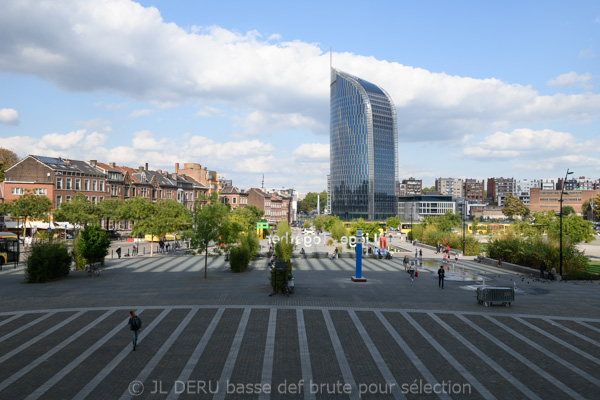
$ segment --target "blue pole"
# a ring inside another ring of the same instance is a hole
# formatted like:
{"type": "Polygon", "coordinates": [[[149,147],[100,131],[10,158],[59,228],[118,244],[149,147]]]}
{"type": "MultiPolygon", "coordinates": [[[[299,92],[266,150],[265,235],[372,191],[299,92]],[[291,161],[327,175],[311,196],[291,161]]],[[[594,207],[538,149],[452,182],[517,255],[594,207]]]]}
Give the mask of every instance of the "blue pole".
{"type": "Polygon", "coordinates": [[[355,248],[356,256],[356,276],[351,279],[356,282],[364,282],[367,280],[362,277],[362,229],[357,229],[356,234],[356,244],[355,248]]]}

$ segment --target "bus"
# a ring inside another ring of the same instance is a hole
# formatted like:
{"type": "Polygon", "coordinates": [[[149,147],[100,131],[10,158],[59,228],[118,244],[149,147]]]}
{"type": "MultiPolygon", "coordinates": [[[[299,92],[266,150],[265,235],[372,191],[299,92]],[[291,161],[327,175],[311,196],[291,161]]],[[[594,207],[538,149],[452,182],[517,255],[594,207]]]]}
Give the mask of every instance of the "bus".
{"type": "Polygon", "coordinates": [[[18,263],[20,260],[20,245],[18,235],[11,232],[0,232],[0,270],[3,264],[13,262],[18,263]]]}
{"type": "MultiPolygon", "coordinates": [[[[178,240],[176,241],[178,241],[182,239],[183,235],[181,234],[175,234],[169,233],[165,235],[164,234],[165,240],[170,241],[178,240]]],[[[145,241],[150,242],[159,242],[161,237],[155,235],[153,236],[150,234],[146,234],[145,237],[145,241]]]]}

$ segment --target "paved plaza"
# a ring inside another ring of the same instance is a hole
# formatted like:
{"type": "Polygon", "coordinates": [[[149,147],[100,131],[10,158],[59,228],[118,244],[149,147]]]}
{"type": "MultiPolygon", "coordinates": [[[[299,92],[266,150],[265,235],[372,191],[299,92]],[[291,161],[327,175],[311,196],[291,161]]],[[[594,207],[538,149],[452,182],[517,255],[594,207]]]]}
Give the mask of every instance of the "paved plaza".
{"type": "Polygon", "coordinates": [[[366,283],[353,283],[354,259],[295,259],[295,294],[271,296],[266,259],[257,259],[245,274],[231,274],[223,257],[208,258],[208,280],[203,279],[205,257],[176,255],[109,260],[99,277],[89,277],[78,271],[59,281],[42,284],[22,284],[23,267],[0,271],[0,371],[0,399],[165,399],[186,398],[215,399],[405,399],[435,398],[536,399],[597,398],[600,385],[600,283],[546,283],[509,271],[461,259],[441,290],[434,272],[441,257],[425,250],[426,267],[413,282],[399,260],[362,260],[366,283]],[[477,305],[473,289],[485,280],[485,284],[517,287],[517,297],[511,307],[477,305]],[[137,350],[133,352],[127,322],[130,308],[136,310],[144,323],[137,350]]]}

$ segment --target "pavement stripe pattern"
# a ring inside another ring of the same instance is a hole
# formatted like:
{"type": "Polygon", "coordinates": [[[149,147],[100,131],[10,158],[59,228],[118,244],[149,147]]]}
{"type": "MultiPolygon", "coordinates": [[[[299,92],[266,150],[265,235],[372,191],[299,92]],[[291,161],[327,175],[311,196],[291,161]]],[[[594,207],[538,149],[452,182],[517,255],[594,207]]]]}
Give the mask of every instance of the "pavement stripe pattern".
{"type": "Polygon", "coordinates": [[[191,397],[212,399],[347,398],[400,399],[427,396],[438,398],[500,398],[515,397],[537,399],[553,396],[584,399],[594,398],[600,385],[599,354],[600,332],[587,328],[599,323],[598,319],[560,318],[481,313],[329,307],[207,306],[148,307],[137,310],[144,323],[137,352],[131,352],[131,339],[127,323],[128,308],[45,310],[3,313],[7,318],[0,327],[0,334],[4,341],[0,356],[0,369],[10,372],[0,377],[0,398],[54,398],[59,396],[78,399],[106,397],[174,399],[191,397]],[[274,366],[283,363],[297,366],[299,380],[289,381],[274,373],[274,366]],[[277,338],[292,332],[298,335],[290,351],[277,352],[277,338]],[[256,370],[257,382],[231,383],[236,371],[256,370]],[[258,358],[241,357],[243,349],[251,345],[261,350],[258,358]],[[173,350],[184,356],[176,369],[167,358],[173,350]],[[212,364],[201,361],[208,350],[222,361],[212,364]],[[326,358],[317,346],[319,341],[327,345],[331,354],[326,358]],[[461,345],[445,348],[447,334],[461,345]],[[168,372],[176,374],[170,382],[158,382],[168,372]],[[548,323],[557,327],[553,330],[539,328],[548,323]],[[204,373],[214,378],[214,382],[204,382],[204,373]],[[337,378],[335,382],[321,381],[324,376],[337,378]],[[265,334],[251,335],[250,326],[265,334]],[[553,346],[537,344],[541,337],[553,346]],[[93,366],[95,370],[90,378],[85,371],[93,366]],[[260,343],[247,343],[252,338],[260,338],[260,343]],[[48,376],[40,382],[38,376],[48,376]],[[256,327],[259,316],[262,324],[256,327]]]}

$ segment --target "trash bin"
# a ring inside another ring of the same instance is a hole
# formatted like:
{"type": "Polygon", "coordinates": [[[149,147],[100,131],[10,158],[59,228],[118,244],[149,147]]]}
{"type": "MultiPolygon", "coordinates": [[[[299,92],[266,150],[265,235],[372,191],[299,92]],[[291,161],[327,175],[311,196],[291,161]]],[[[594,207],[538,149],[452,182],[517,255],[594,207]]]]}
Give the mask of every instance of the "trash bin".
{"type": "Polygon", "coordinates": [[[477,298],[478,304],[483,304],[484,306],[488,306],[495,302],[500,303],[508,308],[514,300],[514,288],[510,287],[498,287],[487,286],[483,287],[477,287],[477,298]]]}

